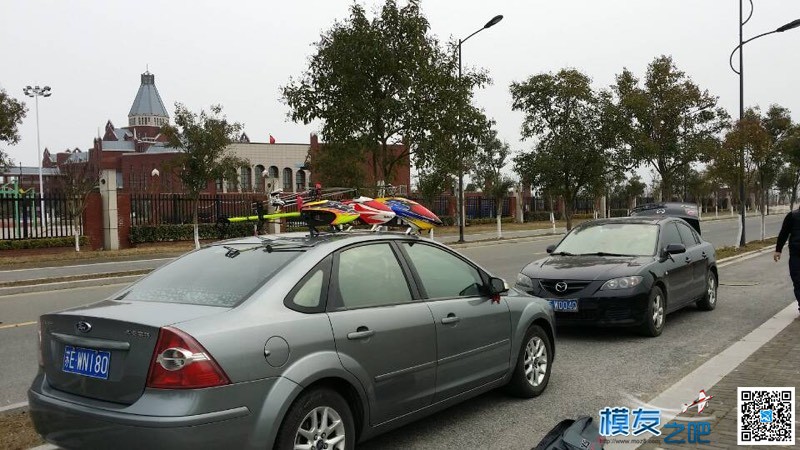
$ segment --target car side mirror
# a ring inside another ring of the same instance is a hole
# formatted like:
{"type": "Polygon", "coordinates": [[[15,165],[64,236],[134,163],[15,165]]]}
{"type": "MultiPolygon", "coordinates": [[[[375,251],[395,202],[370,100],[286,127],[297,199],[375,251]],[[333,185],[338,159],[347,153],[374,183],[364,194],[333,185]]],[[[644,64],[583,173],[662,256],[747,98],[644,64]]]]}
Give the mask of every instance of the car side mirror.
{"type": "Polygon", "coordinates": [[[499,295],[508,291],[509,289],[506,283],[503,279],[495,277],[490,277],[489,282],[489,294],[493,296],[499,295]]]}
{"type": "Polygon", "coordinates": [[[549,254],[553,252],[555,250],[556,246],[555,244],[551,244],[546,247],[546,252],[549,254]]]}
{"type": "Polygon", "coordinates": [[[686,248],[684,244],[678,244],[672,243],[674,244],[669,244],[665,247],[664,252],[665,255],[668,255],[681,254],[686,252],[686,248]]]}

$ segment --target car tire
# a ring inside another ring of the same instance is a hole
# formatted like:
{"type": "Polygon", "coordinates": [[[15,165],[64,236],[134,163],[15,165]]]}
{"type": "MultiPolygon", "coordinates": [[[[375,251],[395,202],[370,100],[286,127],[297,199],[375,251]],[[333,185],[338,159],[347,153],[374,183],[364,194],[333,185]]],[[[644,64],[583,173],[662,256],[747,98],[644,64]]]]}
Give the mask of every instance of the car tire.
{"type": "Polygon", "coordinates": [[[355,446],[355,428],[353,415],[348,404],[342,396],[329,388],[316,388],[302,393],[294,402],[287,413],[280,427],[274,450],[293,450],[296,445],[307,445],[310,449],[312,444],[321,439],[326,445],[326,450],[353,450],[355,446]],[[321,428],[335,428],[331,434],[323,434],[321,428]],[[317,428],[313,427],[312,418],[316,414],[317,428]],[[343,440],[336,442],[343,435],[343,440]]]}
{"type": "Polygon", "coordinates": [[[532,398],[540,395],[546,388],[552,371],[553,345],[547,333],[539,325],[531,325],[526,332],[517,358],[512,377],[506,389],[512,395],[523,398],[532,398]]]}
{"type": "Polygon", "coordinates": [[[708,270],[706,281],[706,291],[702,299],[696,302],[698,309],[705,311],[710,311],[715,309],[717,302],[717,293],[718,285],[717,278],[713,271],[708,270]]]}
{"type": "Polygon", "coordinates": [[[650,337],[656,337],[662,334],[666,317],[666,306],[665,295],[660,287],[654,286],[649,295],[644,321],[641,325],[640,330],[643,335],[650,337]]]}

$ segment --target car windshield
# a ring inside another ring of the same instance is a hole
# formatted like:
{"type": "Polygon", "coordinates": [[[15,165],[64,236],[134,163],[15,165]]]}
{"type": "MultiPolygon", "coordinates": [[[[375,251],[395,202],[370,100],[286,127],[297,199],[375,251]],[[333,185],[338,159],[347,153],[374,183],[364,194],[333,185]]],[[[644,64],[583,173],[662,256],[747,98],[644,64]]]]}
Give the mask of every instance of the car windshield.
{"type": "Polygon", "coordinates": [[[301,253],[299,248],[267,252],[265,246],[252,243],[244,243],[209,246],[188,254],[161,268],[134,285],[117,300],[180,303],[226,307],[234,306],[242,301],[272,276],[301,253]]]}
{"type": "Polygon", "coordinates": [[[590,225],[578,228],[566,236],[553,252],[576,255],[596,254],[612,256],[616,255],[633,256],[651,256],[655,254],[658,234],[658,226],[653,224],[609,223],[590,225]]]}

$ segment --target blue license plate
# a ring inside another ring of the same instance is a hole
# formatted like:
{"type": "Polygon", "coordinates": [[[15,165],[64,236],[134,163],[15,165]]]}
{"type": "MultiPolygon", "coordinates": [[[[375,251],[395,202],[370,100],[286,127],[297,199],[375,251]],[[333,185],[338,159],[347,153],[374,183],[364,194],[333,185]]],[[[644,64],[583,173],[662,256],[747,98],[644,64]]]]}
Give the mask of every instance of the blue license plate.
{"type": "Polygon", "coordinates": [[[78,347],[74,347],[67,345],[64,350],[63,371],[66,372],[94,378],[107,379],[110,367],[110,351],[100,351],[78,347]]]}
{"type": "Polygon", "coordinates": [[[578,299],[560,300],[554,300],[549,300],[550,304],[554,311],[561,312],[578,312],[578,299]]]}

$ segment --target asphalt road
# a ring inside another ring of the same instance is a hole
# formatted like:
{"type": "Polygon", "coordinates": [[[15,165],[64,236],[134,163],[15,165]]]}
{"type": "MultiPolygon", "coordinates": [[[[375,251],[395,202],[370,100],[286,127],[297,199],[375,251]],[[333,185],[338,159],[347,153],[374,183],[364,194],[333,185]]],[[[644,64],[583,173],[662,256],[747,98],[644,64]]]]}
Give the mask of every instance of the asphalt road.
{"type": "MultiPolygon", "coordinates": [[[[0,282],[41,279],[78,275],[112,273],[126,271],[156,268],[171,261],[170,257],[135,261],[125,261],[98,263],[91,263],[69,266],[39,268],[16,270],[8,270],[0,272],[0,282]]],[[[731,219],[725,220],[708,220],[701,223],[703,238],[718,247],[732,245],[737,241],[738,231],[738,221],[731,219]]],[[[783,218],[783,214],[766,216],[766,237],[777,235],[783,218]]],[[[746,237],[750,240],[757,239],[760,235],[761,222],[759,217],[748,217],[746,228],[746,237]]],[[[488,240],[496,237],[496,232],[488,232],[479,234],[465,234],[465,241],[488,240]]],[[[556,242],[560,239],[560,234],[544,238],[535,248],[537,253],[544,253],[546,246],[556,242]]],[[[506,238],[528,237],[533,235],[533,231],[507,231],[502,234],[506,238]]],[[[457,236],[434,237],[445,243],[451,243],[457,241],[457,236]]],[[[506,264],[517,264],[519,261],[507,261],[506,264]]],[[[537,230],[537,234],[546,230],[537,230]]]]}
{"type": "MultiPolygon", "coordinates": [[[[643,338],[628,330],[576,329],[559,329],[557,357],[548,389],[541,397],[531,400],[520,400],[508,397],[501,392],[492,392],[372,440],[359,447],[366,449],[455,448],[530,449],[561,419],[584,414],[596,415],[602,407],[622,404],[623,396],[629,394],[646,401],[752,330],[793,301],[785,259],[775,265],[767,253],[756,258],[721,268],[721,283],[718,309],[709,313],[691,308],[668,316],[665,332],[659,338],[643,338]]],[[[36,326],[31,324],[41,313],[99,300],[122,287],[118,285],[8,296],[0,298],[0,328],[17,322],[24,325],[0,330],[0,406],[25,400],[25,391],[36,370],[36,326]]],[[[488,245],[461,250],[498,275],[512,280],[519,268],[543,251],[543,242],[488,245]]],[[[675,399],[678,405],[688,399],[675,399]]]]}

